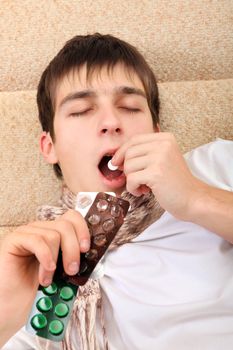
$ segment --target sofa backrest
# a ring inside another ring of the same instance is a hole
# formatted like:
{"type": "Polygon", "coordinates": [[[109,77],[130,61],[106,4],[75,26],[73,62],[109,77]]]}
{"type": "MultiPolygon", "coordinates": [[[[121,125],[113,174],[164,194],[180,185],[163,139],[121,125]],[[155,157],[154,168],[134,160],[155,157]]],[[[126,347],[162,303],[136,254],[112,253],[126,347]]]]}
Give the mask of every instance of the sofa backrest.
{"type": "Polygon", "coordinates": [[[91,1],[63,0],[53,1],[41,0],[37,2],[30,0],[3,0],[0,6],[0,33],[1,39],[0,62],[0,115],[1,125],[0,180],[1,186],[0,209],[0,227],[5,228],[21,224],[35,219],[36,206],[46,203],[55,203],[59,196],[60,184],[54,176],[52,168],[44,163],[38,149],[38,139],[41,131],[37,118],[37,111],[35,99],[36,89],[41,72],[66,41],[75,35],[98,32],[116,35],[136,46],[142,52],[153,69],[158,79],[161,103],[161,130],[174,132],[183,153],[201,144],[214,140],[216,137],[233,139],[233,7],[232,0],[213,1],[191,0],[172,1],[174,0],[122,1],[99,0],[91,1]]]}

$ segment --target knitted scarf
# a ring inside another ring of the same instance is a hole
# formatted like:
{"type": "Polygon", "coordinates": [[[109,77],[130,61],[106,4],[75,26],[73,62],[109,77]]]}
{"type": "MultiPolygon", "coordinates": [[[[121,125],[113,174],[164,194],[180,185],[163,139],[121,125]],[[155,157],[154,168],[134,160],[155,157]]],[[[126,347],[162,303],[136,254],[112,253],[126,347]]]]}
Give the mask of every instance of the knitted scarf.
{"type": "MultiPolygon", "coordinates": [[[[101,292],[98,281],[94,279],[90,279],[85,285],[79,288],[79,292],[74,304],[71,318],[66,331],[66,335],[62,345],[62,350],[105,350],[109,349],[104,324],[104,314],[101,299],[101,292]],[[97,323],[100,323],[98,335],[100,333],[102,338],[100,347],[97,337],[97,323]]],[[[130,202],[130,208],[123,224],[115,237],[108,250],[109,251],[116,249],[121,245],[129,242],[135,238],[162,215],[164,211],[156,200],[152,192],[138,197],[136,197],[126,191],[122,193],[121,197],[130,202]]],[[[62,194],[58,206],[52,206],[44,205],[38,209],[37,218],[40,220],[54,220],[64,214],[67,210],[75,208],[76,200],[76,195],[69,190],[64,184],[62,194]]],[[[53,350],[58,348],[53,346],[51,342],[37,338],[39,349],[44,349],[53,350]]]]}

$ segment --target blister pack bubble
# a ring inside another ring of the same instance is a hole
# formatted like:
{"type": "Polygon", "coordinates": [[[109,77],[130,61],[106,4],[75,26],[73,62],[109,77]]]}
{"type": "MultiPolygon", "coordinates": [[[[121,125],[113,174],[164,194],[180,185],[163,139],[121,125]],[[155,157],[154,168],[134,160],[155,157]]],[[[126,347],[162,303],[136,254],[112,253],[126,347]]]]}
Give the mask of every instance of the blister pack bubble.
{"type": "Polygon", "coordinates": [[[84,216],[90,233],[91,241],[90,248],[87,253],[81,253],[80,266],[79,272],[73,276],[67,275],[63,268],[61,250],[58,257],[57,265],[52,284],[47,287],[39,287],[26,327],[29,332],[38,336],[54,341],[61,341],[64,337],[67,326],[69,321],[73,306],[79,287],[85,284],[93,273],[98,263],[103,257],[112,241],[119,230],[123,223],[129,207],[129,203],[108,193],[101,192],[97,193],[91,192],[82,192],[77,197],[76,209],[84,216]]]}

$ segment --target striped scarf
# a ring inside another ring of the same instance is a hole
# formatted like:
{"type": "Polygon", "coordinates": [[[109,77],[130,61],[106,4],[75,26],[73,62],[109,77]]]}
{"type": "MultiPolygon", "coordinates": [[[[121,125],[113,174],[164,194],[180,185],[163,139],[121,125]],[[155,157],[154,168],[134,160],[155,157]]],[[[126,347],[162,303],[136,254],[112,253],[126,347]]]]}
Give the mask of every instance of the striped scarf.
{"type": "MultiPolygon", "coordinates": [[[[62,347],[58,348],[51,342],[37,337],[38,349],[49,350],[61,349],[66,350],[109,350],[104,323],[104,311],[102,305],[101,292],[98,279],[90,279],[85,285],[79,288],[79,292],[74,304],[71,318],[66,331],[66,336],[62,343],[62,347]],[[99,324],[100,334],[97,338],[97,324],[99,324]]],[[[123,224],[115,237],[108,250],[109,251],[116,249],[123,244],[128,243],[135,238],[151,224],[160,218],[164,211],[156,200],[152,192],[139,197],[135,197],[126,191],[122,193],[121,197],[130,202],[130,208],[123,224]]],[[[43,205],[38,209],[37,218],[40,220],[54,220],[64,214],[67,210],[75,208],[76,200],[76,195],[69,190],[67,186],[63,185],[62,194],[58,206],[53,206],[43,205]]]]}

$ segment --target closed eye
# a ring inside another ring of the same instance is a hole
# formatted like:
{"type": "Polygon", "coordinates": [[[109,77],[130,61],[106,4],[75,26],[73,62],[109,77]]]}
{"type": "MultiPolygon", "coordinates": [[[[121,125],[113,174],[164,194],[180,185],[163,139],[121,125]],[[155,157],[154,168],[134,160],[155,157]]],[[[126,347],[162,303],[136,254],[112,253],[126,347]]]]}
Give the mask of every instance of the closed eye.
{"type": "Polygon", "coordinates": [[[124,107],[120,107],[121,109],[129,113],[135,113],[140,112],[140,109],[136,108],[124,107]]]}
{"type": "Polygon", "coordinates": [[[92,109],[86,109],[86,110],[78,112],[70,113],[69,116],[74,117],[80,117],[85,115],[89,113],[92,109]]]}

